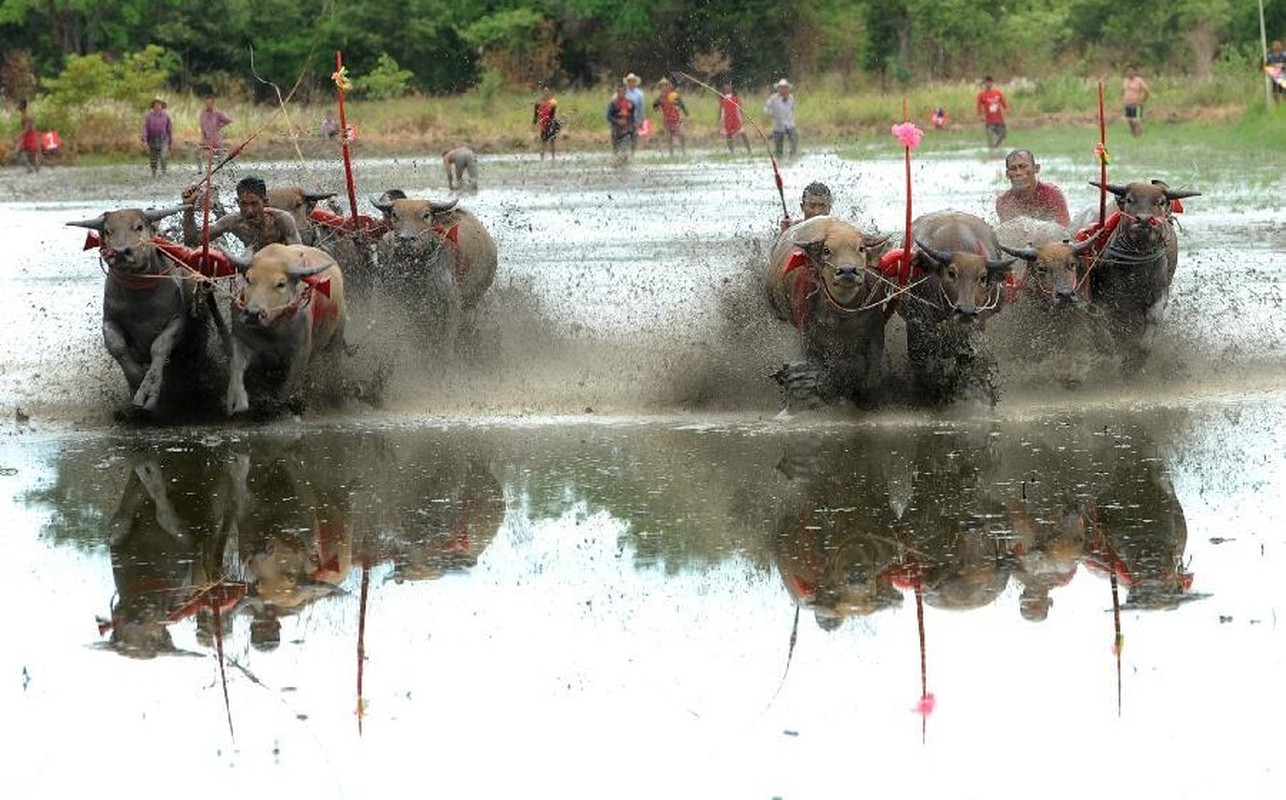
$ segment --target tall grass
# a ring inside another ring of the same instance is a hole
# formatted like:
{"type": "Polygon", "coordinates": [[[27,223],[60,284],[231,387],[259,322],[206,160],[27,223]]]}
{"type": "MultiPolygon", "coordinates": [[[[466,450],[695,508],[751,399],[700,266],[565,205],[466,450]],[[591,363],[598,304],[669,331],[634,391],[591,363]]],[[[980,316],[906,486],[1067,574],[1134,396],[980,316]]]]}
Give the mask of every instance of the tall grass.
{"type": "MultiPolygon", "coordinates": [[[[1112,127],[1108,138],[1125,147],[1165,147],[1181,158],[1188,147],[1259,152],[1278,161],[1286,145],[1286,110],[1265,109],[1261,77],[1232,65],[1216,65],[1215,78],[1201,84],[1182,77],[1148,76],[1154,93],[1146,108],[1147,132],[1140,142],[1129,142],[1119,113],[1120,76],[1104,78],[1105,106],[1112,127]]],[[[535,93],[506,87],[494,79],[463,95],[349,102],[346,111],[359,132],[355,152],[386,155],[424,154],[467,143],[482,152],[524,151],[536,148],[531,119],[535,93]]],[[[926,129],[933,107],[945,107],[954,121],[949,129],[930,133],[921,148],[928,153],[980,146],[983,134],[973,111],[978,85],[968,82],[913,85],[905,93],[864,85],[858,88],[834,74],[796,86],[797,118],[804,147],[866,150],[885,141],[890,124],[902,120],[904,104],[909,116],[926,129]]],[[[1067,74],[1037,81],[1022,80],[1001,86],[1011,102],[1009,145],[1026,146],[1053,154],[1081,152],[1097,137],[1098,80],[1067,74]]],[[[138,133],[145,109],[130,109],[115,101],[88,104],[59,121],[37,101],[32,104],[41,129],[59,126],[72,156],[94,156],[93,161],[136,158],[142,151],[138,133]]],[[[271,157],[301,148],[307,155],[330,150],[319,134],[320,121],[333,104],[276,106],[235,103],[226,108],[236,121],[224,134],[234,144],[256,133],[253,149],[271,157]]],[[[564,126],[559,147],[565,151],[605,147],[607,88],[566,91],[558,95],[564,126]]],[[[697,85],[681,87],[690,115],[684,126],[691,147],[719,145],[717,97],[697,85]]],[[[195,98],[174,98],[169,109],[175,124],[177,148],[200,139],[196,124],[201,102],[195,98]]],[[[740,89],[748,118],[768,130],[762,107],[772,89],[763,86],[740,89]]],[[[0,129],[16,135],[17,115],[10,110],[0,112],[0,129]]]]}

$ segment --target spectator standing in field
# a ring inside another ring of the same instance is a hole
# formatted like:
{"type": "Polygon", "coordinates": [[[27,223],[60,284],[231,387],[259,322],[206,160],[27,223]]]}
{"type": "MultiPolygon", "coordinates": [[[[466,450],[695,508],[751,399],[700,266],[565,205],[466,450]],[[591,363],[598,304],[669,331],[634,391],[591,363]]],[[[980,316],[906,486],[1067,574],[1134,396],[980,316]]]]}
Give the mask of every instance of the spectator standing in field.
{"type": "Polygon", "coordinates": [[[1271,44],[1271,48],[1265,59],[1264,69],[1272,82],[1274,103],[1278,103],[1286,92],[1286,51],[1281,40],[1274,40],[1271,44]]]}
{"type": "MultiPolygon", "coordinates": [[[[800,209],[803,221],[818,216],[831,214],[833,204],[833,197],[830,188],[821,182],[814,181],[804,188],[801,197],[800,209]]],[[[782,218],[779,229],[783,232],[796,223],[790,216],[786,215],[782,218]]]]}
{"type": "Polygon", "coordinates": [[[1055,222],[1065,227],[1070,223],[1069,211],[1063,192],[1055,185],[1037,180],[1041,168],[1031,151],[1014,149],[1009,152],[1005,160],[1005,173],[1012,187],[999,195],[995,204],[997,216],[1001,223],[1016,217],[1023,216],[1055,222]]]}
{"type": "Polygon", "coordinates": [[[462,146],[443,152],[443,163],[448,182],[449,189],[454,190],[478,191],[478,160],[476,154],[470,148],[462,146]]]}
{"type": "Polygon", "coordinates": [[[172,121],[166,110],[168,104],[159,96],[152,100],[150,110],[145,116],[140,139],[148,146],[151,173],[154,178],[158,172],[158,165],[161,175],[166,172],[168,155],[172,142],[172,121]]]}
{"type": "Polygon", "coordinates": [[[220,160],[225,154],[221,130],[233,121],[231,117],[223,111],[215,107],[215,98],[211,95],[206,95],[204,99],[204,107],[199,116],[199,126],[202,138],[201,145],[204,152],[208,152],[216,162],[220,160]]]}
{"type": "Polygon", "coordinates": [[[541,160],[545,158],[546,148],[550,153],[551,162],[556,156],[556,139],[561,127],[561,122],[556,116],[558,102],[548,85],[541,85],[541,98],[534,104],[534,108],[532,124],[537,126],[541,145],[541,160]]]}
{"type": "Polygon", "coordinates": [[[747,135],[744,129],[744,120],[741,100],[731,82],[725,81],[721,88],[721,95],[719,105],[719,123],[723,131],[730,154],[735,152],[733,138],[739,135],[744,143],[748,155],[751,151],[747,135]]]}
{"type": "Polygon", "coordinates": [[[636,137],[635,108],[634,103],[628,98],[626,84],[620,82],[612,99],[608,103],[605,116],[611,128],[612,146],[617,162],[624,163],[634,151],[634,142],[636,137]]]}
{"type": "Polygon", "coordinates": [[[1122,101],[1124,108],[1124,114],[1132,134],[1135,138],[1143,133],[1143,105],[1150,97],[1150,88],[1147,82],[1138,74],[1137,65],[1131,64],[1126,67],[1122,88],[1122,101]]]}
{"type": "Polygon", "coordinates": [[[1009,105],[1002,91],[995,87],[993,76],[987,75],[982,82],[982,90],[977,94],[976,107],[977,115],[984,122],[989,149],[996,149],[1000,147],[1006,137],[1006,127],[1004,115],[1009,109],[1009,105]]]}
{"type": "Polygon", "coordinates": [[[795,99],[792,93],[792,84],[783,77],[775,85],[775,92],[767,100],[763,111],[772,119],[772,134],[776,157],[781,158],[783,154],[783,146],[785,139],[790,141],[789,155],[793,158],[798,154],[798,137],[795,120],[795,99]]]}
{"type": "Polygon", "coordinates": [[[20,113],[20,131],[15,144],[20,160],[29,172],[38,172],[40,168],[40,135],[35,125],[34,120],[28,109],[28,103],[27,99],[20,99],[17,107],[20,113]]]}
{"type": "Polygon", "coordinates": [[[686,149],[684,137],[682,130],[682,117],[689,113],[682,99],[669,79],[664,77],[659,80],[657,85],[658,95],[652,106],[661,113],[664,127],[666,132],[669,155],[673,157],[675,139],[679,142],[681,153],[686,155],[686,149]]]}
{"type": "Polygon", "coordinates": [[[635,150],[637,143],[637,135],[641,133],[646,136],[649,130],[646,112],[646,101],[644,93],[640,87],[641,79],[635,73],[629,73],[625,78],[626,96],[633,105],[633,128],[635,135],[630,138],[631,153],[635,150]]]}

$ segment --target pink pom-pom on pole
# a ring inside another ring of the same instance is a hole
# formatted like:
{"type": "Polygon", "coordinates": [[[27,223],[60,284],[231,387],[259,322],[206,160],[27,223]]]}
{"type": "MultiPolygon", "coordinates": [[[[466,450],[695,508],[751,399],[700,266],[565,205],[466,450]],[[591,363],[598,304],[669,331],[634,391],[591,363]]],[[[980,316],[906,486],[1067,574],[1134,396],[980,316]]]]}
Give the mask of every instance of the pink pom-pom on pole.
{"type": "Polygon", "coordinates": [[[913,122],[908,121],[891,127],[892,134],[900,140],[906,148],[913,149],[917,147],[921,140],[924,132],[916,126],[913,122]]]}

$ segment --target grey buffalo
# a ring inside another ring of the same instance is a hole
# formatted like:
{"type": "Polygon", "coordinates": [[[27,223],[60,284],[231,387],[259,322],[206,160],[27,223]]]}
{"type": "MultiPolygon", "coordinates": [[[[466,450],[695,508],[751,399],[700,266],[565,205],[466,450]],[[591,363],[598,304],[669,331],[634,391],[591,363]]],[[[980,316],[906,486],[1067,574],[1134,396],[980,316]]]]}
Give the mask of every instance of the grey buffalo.
{"type": "Polygon", "coordinates": [[[944,211],[923,215],[912,222],[912,236],[916,245],[912,259],[915,278],[908,296],[897,307],[906,324],[907,350],[916,397],[932,402],[945,402],[962,395],[977,394],[993,404],[998,397],[994,362],[981,334],[987,321],[1003,304],[1003,281],[1016,259],[1000,259],[999,241],[991,227],[980,218],[964,212],[944,211]]]}
{"type": "Polygon", "coordinates": [[[106,348],[127,378],[133,409],[144,411],[191,409],[185,402],[200,394],[200,384],[215,369],[215,362],[207,348],[211,305],[203,304],[193,272],[166,260],[153,243],[156,222],[181,210],[181,206],[163,209],[124,209],[102,213],[99,217],[66,223],[96,231],[100,239],[100,254],[106,266],[102,330],[106,348]]]}
{"type": "Polygon", "coordinates": [[[1160,325],[1163,321],[1178,260],[1177,240],[1172,217],[1176,201],[1201,194],[1190,190],[1172,190],[1163,182],[1155,180],[1149,183],[1106,184],[1103,188],[1115,195],[1117,210],[1104,227],[1109,229],[1105,241],[1087,260],[1086,268],[1092,300],[1104,312],[1109,329],[1127,364],[1136,363],[1151,351],[1160,325]]]}

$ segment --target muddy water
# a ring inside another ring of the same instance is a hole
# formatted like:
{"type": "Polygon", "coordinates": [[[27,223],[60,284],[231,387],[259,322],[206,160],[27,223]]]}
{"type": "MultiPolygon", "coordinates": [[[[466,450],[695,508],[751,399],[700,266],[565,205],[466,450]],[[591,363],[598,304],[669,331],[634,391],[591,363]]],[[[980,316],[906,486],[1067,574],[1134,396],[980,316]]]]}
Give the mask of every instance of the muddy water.
{"type": "MultiPolygon", "coordinates": [[[[39,201],[5,205],[0,398],[6,419],[0,441],[0,591],[12,613],[0,692],[17,738],[12,797],[60,796],[121,781],[141,792],[213,797],[241,787],[333,797],[380,796],[410,784],[449,797],[833,797],[854,787],[958,797],[1025,797],[1054,780],[1072,796],[1110,785],[1137,796],[1217,797],[1234,774],[1239,797],[1281,795],[1276,739],[1262,725],[1286,711],[1274,686],[1286,653],[1278,626],[1285,479],[1282,290],[1286,261],[1282,209],[1252,207],[1235,182],[1165,175],[1208,193],[1187,203],[1176,288],[1164,341],[1143,372],[1066,389],[1030,363],[1005,363],[1005,395],[997,407],[841,409],[782,418],[768,373],[791,353],[792,337],[763,318],[752,269],[780,210],[767,165],[717,156],[675,164],[648,153],[625,173],[594,159],[488,161],[480,194],[467,199],[500,241],[502,274],[480,325],[485,347],[452,361],[419,351],[383,318],[354,319],[354,339],[393,372],[383,404],[324,409],[267,424],[138,429],[111,423],[125,392],[97,331],[102,274],[67,221],[127,203],[168,203],[186,175],[153,184],[118,171],[46,171],[63,189],[22,183],[39,201]]],[[[826,179],[845,215],[887,232],[901,229],[900,162],[813,155],[785,169],[788,192],[826,179]]],[[[985,211],[999,184],[997,163],[964,158],[917,164],[916,208],[985,211]]],[[[429,162],[363,164],[362,184],[440,194],[444,181],[429,162]]],[[[1078,207],[1095,201],[1074,164],[1045,164],[1078,207]]],[[[314,182],[324,166],[244,165],[238,170],[314,182]]],[[[998,323],[999,342],[1022,336],[998,323]]]]}

